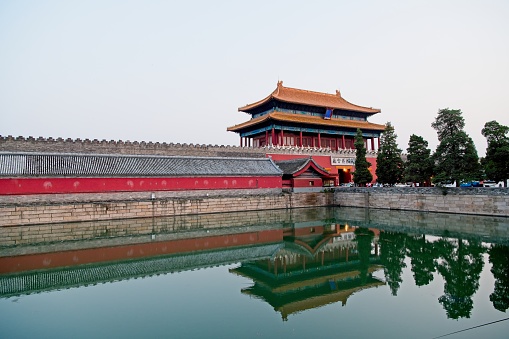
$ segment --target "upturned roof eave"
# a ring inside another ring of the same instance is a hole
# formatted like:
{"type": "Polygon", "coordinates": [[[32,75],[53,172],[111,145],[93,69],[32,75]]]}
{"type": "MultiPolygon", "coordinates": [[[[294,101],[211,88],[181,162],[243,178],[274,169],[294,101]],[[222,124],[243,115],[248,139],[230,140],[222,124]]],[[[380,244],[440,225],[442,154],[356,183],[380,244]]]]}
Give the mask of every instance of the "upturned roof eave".
{"type": "Polygon", "coordinates": [[[311,91],[288,87],[284,87],[281,80],[274,91],[265,98],[258,101],[238,108],[238,111],[248,113],[247,111],[260,106],[266,103],[272,99],[287,103],[293,103],[306,105],[315,107],[339,109],[354,112],[358,112],[373,115],[381,112],[381,109],[357,105],[350,102],[343,98],[338,90],[336,95],[326,93],[311,91]],[[329,100],[338,101],[334,103],[320,104],[307,100],[289,99],[285,98],[285,95],[292,95],[287,93],[288,91],[315,95],[321,97],[327,97],[329,100]]]}
{"type": "Polygon", "coordinates": [[[304,164],[299,170],[292,174],[295,177],[297,177],[306,171],[311,167],[312,168],[321,175],[328,178],[333,177],[333,176],[322,167],[313,160],[315,159],[309,158],[309,161],[304,164]]]}
{"type": "Polygon", "coordinates": [[[361,127],[350,126],[334,125],[330,124],[331,121],[336,122],[342,121],[351,123],[356,121],[352,120],[340,119],[332,119],[328,120],[322,119],[318,117],[313,117],[309,118],[306,116],[302,116],[309,119],[311,121],[302,122],[304,121],[293,121],[289,119],[284,119],[294,115],[295,114],[291,114],[279,112],[273,112],[262,116],[252,119],[240,124],[233,126],[227,128],[227,131],[237,132],[245,128],[251,127],[260,123],[270,120],[278,121],[283,122],[288,122],[305,124],[309,124],[317,126],[341,127],[346,128],[363,128],[377,131],[382,132],[385,130],[385,126],[368,122],[359,122],[359,123],[368,125],[361,127]]]}

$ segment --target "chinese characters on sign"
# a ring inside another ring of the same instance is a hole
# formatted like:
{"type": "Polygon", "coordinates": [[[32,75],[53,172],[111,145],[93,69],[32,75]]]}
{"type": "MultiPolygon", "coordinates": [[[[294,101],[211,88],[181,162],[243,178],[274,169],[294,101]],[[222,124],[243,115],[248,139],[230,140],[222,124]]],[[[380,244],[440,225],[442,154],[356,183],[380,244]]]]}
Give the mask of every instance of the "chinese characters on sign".
{"type": "Polygon", "coordinates": [[[353,166],[355,163],[355,157],[331,157],[331,165],[338,165],[336,166],[344,165],[353,166]]]}

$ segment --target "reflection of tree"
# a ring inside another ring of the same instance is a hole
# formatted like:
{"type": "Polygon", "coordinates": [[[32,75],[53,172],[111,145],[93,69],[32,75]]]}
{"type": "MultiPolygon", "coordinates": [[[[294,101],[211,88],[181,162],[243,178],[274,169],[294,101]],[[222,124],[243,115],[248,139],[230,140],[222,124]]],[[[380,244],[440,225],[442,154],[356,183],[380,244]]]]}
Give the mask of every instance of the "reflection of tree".
{"type": "Polygon", "coordinates": [[[407,238],[408,256],[411,258],[412,270],[414,274],[414,279],[417,286],[423,286],[429,284],[433,279],[433,274],[436,268],[436,260],[438,256],[437,252],[434,248],[434,244],[426,240],[424,235],[420,236],[410,236],[407,238]]]}
{"type": "Polygon", "coordinates": [[[355,239],[357,242],[357,247],[360,264],[360,274],[361,284],[365,284],[367,280],[368,275],[368,271],[370,263],[370,258],[372,241],[374,237],[374,232],[366,228],[357,228],[355,231],[356,238],[355,239]]]}
{"type": "Polygon", "coordinates": [[[381,232],[379,240],[381,254],[380,256],[381,262],[384,267],[385,278],[391,290],[392,295],[396,296],[402,280],[401,276],[402,270],[406,265],[404,262],[406,251],[405,243],[406,235],[402,233],[386,232],[381,232]]]}
{"type": "Polygon", "coordinates": [[[439,297],[439,301],[443,306],[446,311],[449,318],[456,319],[463,317],[469,318],[473,305],[472,297],[479,287],[479,278],[484,264],[482,256],[485,250],[478,241],[465,241],[461,239],[456,240],[448,239],[441,239],[436,245],[442,259],[438,265],[438,272],[445,278],[444,295],[439,297]]]}
{"type": "Polygon", "coordinates": [[[509,308],[509,247],[502,245],[493,245],[489,250],[489,260],[492,265],[491,271],[495,279],[494,292],[490,295],[490,299],[497,310],[504,312],[509,308]]]}

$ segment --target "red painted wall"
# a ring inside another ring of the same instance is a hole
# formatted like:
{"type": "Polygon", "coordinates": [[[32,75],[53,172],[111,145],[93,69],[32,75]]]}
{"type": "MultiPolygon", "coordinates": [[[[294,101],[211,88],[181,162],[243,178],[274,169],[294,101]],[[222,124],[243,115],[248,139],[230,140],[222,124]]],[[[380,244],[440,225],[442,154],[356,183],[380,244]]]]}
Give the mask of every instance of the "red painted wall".
{"type": "MultiPolygon", "coordinates": [[[[312,156],[313,160],[318,164],[324,168],[328,169],[330,174],[338,176],[338,170],[335,165],[331,164],[331,156],[312,156]]],[[[306,155],[274,154],[267,154],[266,156],[271,158],[276,161],[279,160],[289,160],[299,158],[307,157],[306,155]]],[[[371,163],[370,171],[373,176],[373,183],[377,182],[376,171],[376,157],[366,157],[366,160],[371,163]]],[[[352,172],[356,169],[352,166],[352,172]]]]}
{"type": "Polygon", "coordinates": [[[269,188],[282,188],[282,177],[199,177],[191,178],[187,177],[169,178],[57,178],[4,178],[0,179],[0,195],[11,195],[57,193],[85,193],[108,192],[129,192],[152,191],[195,190],[214,189],[246,189],[269,188]]]}
{"type": "Polygon", "coordinates": [[[315,178],[295,178],[297,179],[293,179],[293,186],[296,187],[322,187],[323,185],[323,183],[321,179],[315,178]],[[313,182],[313,185],[310,185],[310,182],[313,182]]]}

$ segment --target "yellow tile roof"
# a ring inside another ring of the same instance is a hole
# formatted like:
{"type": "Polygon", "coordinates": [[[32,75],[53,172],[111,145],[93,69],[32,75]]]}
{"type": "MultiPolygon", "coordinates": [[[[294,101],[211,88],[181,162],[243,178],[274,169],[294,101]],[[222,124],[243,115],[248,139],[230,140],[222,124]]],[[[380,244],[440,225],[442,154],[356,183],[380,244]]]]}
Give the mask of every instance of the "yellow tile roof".
{"type": "Polygon", "coordinates": [[[263,99],[254,103],[241,107],[237,110],[242,111],[247,111],[263,104],[269,101],[273,98],[284,102],[302,104],[320,107],[346,110],[371,114],[379,113],[382,110],[374,108],[361,106],[350,103],[343,98],[338,90],[337,90],[335,95],[331,94],[292,88],[282,86],[282,81],[279,81],[275,90],[270,95],[263,99]]]}
{"type": "Polygon", "coordinates": [[[276,111],[247,121],[243,123],[227,128],[227,131],[231,131],[236,132],[248,127],[251,127],[269,120],[273,120],[283,122],[287,122],[328,127],[340,127],[357,129],[358,128],[362,130],[369,130],[384,131],[386,126],[365,121],[341,119],[337,119],[335,118],[327,120],[322,117],[299,114],[285,113],[276,111]]]}

